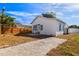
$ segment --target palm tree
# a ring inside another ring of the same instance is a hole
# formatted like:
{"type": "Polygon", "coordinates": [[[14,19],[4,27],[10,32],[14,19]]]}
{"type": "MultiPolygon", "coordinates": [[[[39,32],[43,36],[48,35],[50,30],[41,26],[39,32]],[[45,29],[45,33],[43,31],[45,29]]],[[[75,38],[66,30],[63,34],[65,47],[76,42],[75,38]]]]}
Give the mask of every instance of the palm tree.
{"type": "Polygon", "coordinates": [[[2,11],[1,15],[0,13],[0,18],[1,30],[1,34],[4,34],[4,29],[6,29],[6,27],[10,28],[11,26],[12,28],[15,23],[14,20],[15,18],[5,15],[5,8],[3,8],[2,11]]]}

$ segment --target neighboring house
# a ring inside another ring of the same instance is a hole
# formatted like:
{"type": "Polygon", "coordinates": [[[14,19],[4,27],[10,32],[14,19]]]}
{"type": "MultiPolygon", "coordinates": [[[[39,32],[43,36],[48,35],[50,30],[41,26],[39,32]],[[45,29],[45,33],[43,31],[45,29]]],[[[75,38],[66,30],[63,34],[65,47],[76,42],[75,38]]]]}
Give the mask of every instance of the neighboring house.
{"type": "Polygon", "coordinates": [[[58,19],[54,18],[49,18],[41,16],[37,16],[32,22],[31,25],[32,23],[32,33],[39,34],[50,35],[59,36],[57,35],[62,35],[67,32],[66,28],[67,26],[68,25],[64,22],[58,19]]]}

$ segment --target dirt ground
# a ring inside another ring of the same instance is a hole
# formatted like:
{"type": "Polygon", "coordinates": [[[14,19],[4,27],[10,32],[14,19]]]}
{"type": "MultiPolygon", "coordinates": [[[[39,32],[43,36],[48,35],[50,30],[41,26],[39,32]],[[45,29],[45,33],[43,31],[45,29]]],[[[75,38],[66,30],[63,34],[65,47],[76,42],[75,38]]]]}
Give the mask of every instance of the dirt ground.
{"type": "Polygon", "coordinates": [[[37,40],[36,39],[31,37],[25,36],[27,37],[21,36],[16,36],[9,34],[5,34],[1,35],[0,33],[0,48],[4,48],[16,45],[28,42],[33,41],[37,40]]]}
{"type": "Polygon", "coordinates": [[[28,42],[37,40],[41,39],[39,40],[44,39],[52,36],[44,35],[35,35],[31,33],[19,33],[17,34],[0,34],[0,48],[4,48],[16,45],[28,42]]]}

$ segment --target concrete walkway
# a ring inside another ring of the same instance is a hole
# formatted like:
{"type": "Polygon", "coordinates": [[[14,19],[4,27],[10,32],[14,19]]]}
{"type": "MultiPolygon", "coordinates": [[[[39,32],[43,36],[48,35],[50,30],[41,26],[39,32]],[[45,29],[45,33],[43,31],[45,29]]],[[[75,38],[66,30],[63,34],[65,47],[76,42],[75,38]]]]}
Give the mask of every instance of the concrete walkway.
{"type": "Polygon", "coordinates": [[[3,56],[44,56],[53,48],[55,48],[67,40],[51,37],[50,38],[42,39],[35,41],[34,41],[27,43],[22,44],[15,46],[7,48],[0,49],[0,55],[3,56]]]}

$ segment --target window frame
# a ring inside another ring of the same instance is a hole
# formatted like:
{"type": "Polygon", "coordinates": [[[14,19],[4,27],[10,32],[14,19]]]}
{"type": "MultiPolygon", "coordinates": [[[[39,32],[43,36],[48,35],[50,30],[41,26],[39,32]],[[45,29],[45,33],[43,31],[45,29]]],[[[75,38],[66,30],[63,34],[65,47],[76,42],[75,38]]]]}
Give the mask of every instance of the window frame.
{"type": "Polygon", "coordinates": [[[61,24],[59,24],[59,31],[61,31],[61,24]]]}

